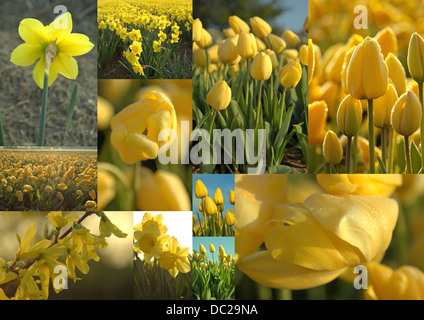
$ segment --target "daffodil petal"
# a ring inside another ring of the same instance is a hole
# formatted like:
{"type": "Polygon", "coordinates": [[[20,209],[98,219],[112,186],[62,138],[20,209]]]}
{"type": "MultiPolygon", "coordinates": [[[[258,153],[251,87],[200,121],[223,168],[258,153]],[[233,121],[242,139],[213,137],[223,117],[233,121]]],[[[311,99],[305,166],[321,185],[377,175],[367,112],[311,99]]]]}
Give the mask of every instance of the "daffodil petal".
{"type": "Polygon", "coordinates": [[[72,79],[76,79],[76,78],[78,74],[78,65],[76,61],[73,57],[58,53],[54,60],[55,63],[57,63],[57,68],[58,72],[67,78],[72,79]]]}
{"type": "Polygon", "coordinates": [[[43,56],[37,63],[33,70],[33,78],[36,84],[42,89],[43,89],[44,84],[44,80],[45,62],[45,57],[43,56]]]}
{"type": "Polygon", "coordinates": [[[332,281],[345,271],[345,268],[329,271],[318,271],[302,267],[288,262],[280,261],[273,259],[270,253],[266,250],[257,252],[240,260],[238,267],[241,271],[255,281],[265,286],[273,288],[289,289],[294,290],[305,289],[315,287],[332,281]]]}
{"type": "Polygon", "coordinates": [[[89,52],[94,46],[94,44],[90,42],[88,37],[82,34],[76,33],[73,33],[57,41],[58,52],[65,55],[72,56],[77,56],[85,54],[89,52]]]}
{"type": "Polygon", "coordinates": [[[68,36],[72,31],[73,26],[71,14],[68,12],[65,13],[57,17],[55,20],[51,22],[47,28],[47,32],[46,32],[49,37],[50,40],[53,41],[56,39],[58,43],[62,38],[63,37],[68,36]]]}
{"type": "Polygon", "coordinates": [[[22,20],[19,26],[18,30],[19,34],[24,41],[29,44],[34,44],[46,43],[48,42],[48,38],[47,34],[46,29],[42,23],[38,20],[30,18],[22,20]]]}
{"type": "Polygon", "coordinates": [[[27,66],[31,65],[39,58],[43,56],[43,53],[40,46],[26,43],[19,45],[18,47],[14,49],[11,55],[10,61],[16,65],[21,66],[27,66]]]}

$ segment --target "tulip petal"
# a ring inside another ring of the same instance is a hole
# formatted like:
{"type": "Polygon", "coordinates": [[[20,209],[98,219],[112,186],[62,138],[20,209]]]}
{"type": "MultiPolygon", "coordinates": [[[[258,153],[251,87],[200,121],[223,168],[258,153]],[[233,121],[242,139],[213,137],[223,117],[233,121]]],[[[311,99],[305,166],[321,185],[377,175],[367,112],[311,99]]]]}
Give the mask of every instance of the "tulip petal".
{"type": "Polygon", "coordinates": [[[38,20],[30,18],[22,20],[19,26],[18,30],[19,34],[24,41],[29,44],[37,45],[48,42],[48,38],[47,34],[46,29],[42,23],[38,20]]]}
{"type": "Polygon", "coordinates": [[[42,57],[44,53],[42,51],[40,46],[36,45],[32,45],[27,43],[24,43],[15,48],[11,54],[11,56],[10,61],[16,65],[21,66],[28,66],[33,64],[38,58],[42,57]]]}
{"type": "Polygon", "coordinates": [[[57,68],[58,72],[64,76],[69,79],[76,79],[76,78],[78,74],[78,66],[76,61],[73,57],[58,53],[55,58],[53,62],[57,63],[57,68]]]}
{"type": "Polygon", "coordinates": [[[82,34],[76,33],[72,33],[63,38],[57,42],[58,52],[70,56],[77,56],[85,54],[89,52],[94,46],[94,44],[90,42],[88,37],[82,34]]]}
{"type": "Polygon", "coordinates": [[[272,258],[271,254],[267,251],[260,251],[253,254],[242,259],[238,265],[239,269],[253,280],[263,285],[273,288],[282,288],[294,290],[305,289],[315,287],[332,281],[345,271],[345,268],[329,271],[317,271],[302,267],[291,263],[279,261],[272,258]]]}

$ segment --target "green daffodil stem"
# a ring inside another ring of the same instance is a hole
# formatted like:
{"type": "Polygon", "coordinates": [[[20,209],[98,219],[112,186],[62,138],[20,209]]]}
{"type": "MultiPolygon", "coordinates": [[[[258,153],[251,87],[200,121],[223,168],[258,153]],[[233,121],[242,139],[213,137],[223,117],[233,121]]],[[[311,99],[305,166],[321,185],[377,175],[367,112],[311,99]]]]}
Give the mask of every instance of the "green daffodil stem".
{"type": "Polygon", "coordinates": [[[72,117],[75,105],[77,92],[77,84],[75,84],[71,97],[70,105],[68,111],[67,120],[66,122],[64,135],[62,139],[61,146],[63,146],[65,142],[65,141],[72,117]]]}
{"type": "Polygon", "coordinates": [[[48,92],[49,72],[47,68],[45,71],[42,98],[41,112],[40,121],[39,133],[38,140],[38,146],[43,146],[44,144],[45,123],[46,121],[47,100],[48,92]]]}
{"type": "Polygon", "coordinates": [[[368,119],[369,139],[369,172],[371,173],[375,173],[375,141],[374,124],[373,103],[373,99],[368,99],[368,119]]]}
{"type": "Polygon", "coordinates": [[[421,121],[420,130],[421,152],[421,166],[423,170],[422,171],[424,172],[424,128],[424,100],[423,87],[423,83],[419,83],[418,86],[419,95],[419,99],[421,103],[423,109],[421,121]]]}
{"type": "Polygon", "coordinates": [[[408,174],[412,174],[412,166],[410,152],[409,136],[404,136],[405,153],[406,161],[406,173],[408,174]]]}

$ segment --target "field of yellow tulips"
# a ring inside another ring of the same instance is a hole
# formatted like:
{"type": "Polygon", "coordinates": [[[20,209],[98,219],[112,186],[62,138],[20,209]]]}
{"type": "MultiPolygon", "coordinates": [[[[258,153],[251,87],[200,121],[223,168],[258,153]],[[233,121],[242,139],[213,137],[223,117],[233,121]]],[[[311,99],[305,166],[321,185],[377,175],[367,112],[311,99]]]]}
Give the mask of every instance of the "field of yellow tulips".
{"type": "Polygon", "coordinates": [[[195,65],[193,69],[193,128],[205,131],[202,136],[209,135],[212,149],[217,142],[213,141],[214,131],[230,129],[232,135],[242,131],[241,137],[237,137],[238,145],[219,142],[220,148],[212,151],[231,159],[220,166],[214,163],[212,156],[199,165],[199,173],[245,173],[255,165],[259,167],[257,172],[264,172],[263,167],[270,173],[286,173],[294,171],[286,161],[286,156],[297,154],[299,168],[306,163],[308,154],[307,141],[307,57],[302,39],[305,35],[295,33],[288,29],[281,35],[274,33],[269,23],[259,17],[252,17],[247,22],[236,16],[229,16],[228,27],[221,31],[222,35],[213,37],[198,18],[193,21],[193,52],[195,65]],[[256,162],[253,161],[257,154],[256,162]]]}
{"type": "Polygon", "coordinates": [[[423,95],[424,71],[424,24],[422,18],[424,7],[423,1],[414,0],[401,2],[391,0],[371,1],[364,5],[359,1],[317,1],[311,0],[310,4],[308,53],[311,63],[309,70],[311,81],[309,89],[309,159],[308,168],[310,173],[328,172],[359,173],[422,173],[424,169],[424,99],[423,95]],[[331,14],[331,20],[323,19],[331,14]]]}
{"type": "Polygon", "coordinates": [[[84,150],[62,151],[31,150],[27,151],[12,149],[3,149],[0,158],[0,210],[7,211],[42,211],[57,210],[76,211],[95,210],[97,206],[97,157],[96,152],[84,150]]]}
{"type": "Polygon", "coordinates": [[[167,79],[186,79],[191,78],[191,54],[190,45],[191,41],[192,3],[187,0],[180,0],[172,2],[162,0],[146,1],[124,0],[103,0],[98,2],[98,70],[101,78],[120,78],[120,74],[116,75],[118,67],[124,67],[133,78],[144,79],[154,78],[167,79]]]}
{"type": "Polygon", "coordinates": [[[235,175],[236,220],[235,259],[238,275],[237,298],[244,299],[321,299],[327,300],[362,299],[381,300],[424,299],[424,209],[424,177],[419,175],[383,174],[320,174],[310,175],[235,175]]]}

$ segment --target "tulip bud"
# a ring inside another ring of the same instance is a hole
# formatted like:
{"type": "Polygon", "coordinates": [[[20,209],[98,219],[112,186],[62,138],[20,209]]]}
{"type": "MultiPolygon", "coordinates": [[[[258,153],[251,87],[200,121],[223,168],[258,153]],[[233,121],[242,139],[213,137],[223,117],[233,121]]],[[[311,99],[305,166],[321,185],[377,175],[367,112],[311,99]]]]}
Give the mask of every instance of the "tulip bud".
{"type": "Polygon", "coordinates": [[[357,134],[361,126],[362,122],[362,109],[361,102],[350,95],[347,95],[340,104],[337,114],[337,125],[340,132],[344,134],[348,137],[352,137],[357,134]]]}
{"type": "Polygon", "coordinates": [[[252,18],[251,17],[250,21],[253,33],[258,37],[261,38],[265,38],[272,32],[272,28],[271,27],[266,21],[259,17],[256,16],[252,18]]]}
{"type": "Polygon", "coordinates": [[[390,52],[389,52],[385,60],[386,64],[387,64],[389,77],[393,83],[396,90],[397,95],[401,95],[406,92],[406,86],[407,88],[406,79],[406,74],[402,64],[396,56],[390,52]]]}
{"type": "Polygon", "coordinates": [[[20,190],[15,193],[15,194],[19,201],[23,201],[23,195],[22,190],[21,192],[20,190]]]}
{"type": "Polygon", "coordinates": [[[387,57],[389,53],[394,53],[392,54],[397,55],[398,47],[397,40],[396,36],[394,32],[390,27],[386,27],[379,32],[377,34],[374,38],[379,44],[381,49],[381,51],[385,59],[387,57]]]}
{"type": "Polygon", "coordinates": [[[409,44],[407,62],[409,71],[412,77],[417,83],[422,84],[424,81],[424,39],[416,32],[414,32],[411,37],[409,44]]]}
{"type": "Polygon", "coordinates": [[[308,105],[308,144],[311,146],[317,144],[322,143],[326,134],[325,127],[327,117],[328,109],[327,105],[325,101],[315,101],[308,105]]]}
{"type": "Polygon", "coordinates": [[[58,189],[62,191],[67,189],[67,186],[65,184],[61,183],[57,185],[58,189]]]}
{"type": "Polygon", "coordinates": [[[251,69],[251,75],[253,79],[260,80],[267,80],[270,78],[272,71],[272,63],[271,59],[266,53],[262,52],[259,52],[255,57],[252,64],[251,69]]]}
{"type": "Polygon", "coordinates": [[[204,209],[204,213],[206,213],[208,215],[215,215],[218,211],[217,207],[215,203],[211,198],[207,196],[204,201],[204,205],[203,203],[204,209]]]}
{"type": "Polygon", "coordinates": [[[298,59],[287,64],[281,69],[280,68],[279,75],[280,81],[282,86],[288,88],[295,88],[300,80],[302,76],[302,69],[298,59]]]}
{"type": "Polygon", "coordinates": [[[246,59],[250,59],[254,57],[257,53],[257,45],[255,36],[251,33],[243,32],[239,35],[239,38],[237,43],[237,47],[238,53],[242,58],[246,59]]]}
{"type": "Polygon", "coordinates": [[[220,61],[226,64],[229,64],[236,60],[239,56],[238,54],[237,47],[238,36],[233,36],[227,38],[222,41],[221,42],[218,49],[218,57],[220,61]]]}
{"type": "Polygon", "coordinates": [[[201,33],[200,40],[195,42],[199,48],[206,48],[212,45],[212,38],[210,34],[206,29],[202,28],[201,33]]]}
{"type": "Polygon", "coordinates": [[[228,226],[233,226],[235,223],[235,219],[234,214],[231,208],[229,208],[226,213],[225,216],[225,224],[228,226]]]}
{"type": "Polygon", "coordinates": [[[229,28],[223,29],[223,34],[224,32],[225,37],[229,37],[237,35],[236,34],[232,28],[231,27],[229,28]]]}
{"type": "Polygon", "coordinates": [[[196,65],[200,67],[205,68],[207,67],[207,56],[209,56],[209,54],[206,50],[202,49],[195,49],[193,53],[193,59],[196,65]]]}
{"type": "Polygon", "coordinates": [[[90,196],[93,200],[96,199],[96,194],[95,190],[90,190],[89,193],[90,196]]]}
{"type": "Polygon", "coordinates": [[[213,253],[215,252],[215,248],[213,244],[211,242],[209,246],[209,250],[212,254],[213,253]]]}
{"type": "Polygon", "coordinates": [[[193,27],[192,40],[193,42],[197,42],[200,41],[201,37],[201,31],[203,28],[202,23],[199,18],[193,20],[193,22],[192,29],[193,27]]]}
{"type": "Polygon", "coordinates": [[[390,122],[391,112],[394,105],[398,99],[397,91],[392,83],[389,83],[387,91],[384,95],[374,100],[374,125],[379,128],[382,128],[386,126],[390,126],[390,122]]]}
{"type": "Polygon", "coordinates": [[[52,191],[52,187],[50,186],[46,186],[45,188],[45,192],[50,193],[52,191]]]}
{"type": "Polygon", "coordinates": [[[326,135],[324,139],[323,146],[323,154],[325,159],[329,164],[338,165],[341,161],[343,157],[343,150],[342,145],[339,139],[335,133],[333,131],[329,130],[326,135]]]}
{"type": "Polygon", "coordinates": [[[420,102],[416,95],[409,89],[405,94],[401,95],[393,107],[391,115],[391,122],[394,130],[401,135],[405,136],[409,136],[419,129],[421,119],[422,111],[420,102]]]}
{"type": "Polygon", "coordinates": [[[235,194],[234,190],[230,190],[229,196],[229,200],[230,204],[235,204],[235,194]]]}
{"type": "Polygon", "coordinates": [[[388,69],[381,52],[380,47],[376,40],[369,37],[367,37],[362,43],[358,44],[353,53],[348,66],[346,80],[349,93],[356,99],[375,99],[381,96],[386,92],[388,83],[388,69]]]}
{"type": "Polygon", "coordinates": [[[299,50],[300,61],[303,65],[308,66],[308,45],[304,45],[306,44],[302,45],[301,46],[299,50]]]}
{"type": "Polygon", "coordinates": [[[207,196],[208,195],[208,191],[206,187],[202,181],[201,180],[197,180],[195,183],[195,194],[196,198],[203,198],[207,196]]]}
{"type": "Polygon", "coordinates": [[[57,194],[56,195],[59,200],[62,201],[64,200],[64,197],[62,193],[61,192],[57,192],[57,194]]]}
{"type": "Polygon", "coordinates": [[[300,42],[300,40],[298,36],[292,31],[287,29],[288,30],[285,30],[283,35],[288,45],[292,47],[296,47],[300,42]]]}
{"type": "Polygon", "coordinates": [[[272,65],[272,69],[274,69],[279,66],[279,62],[277,57],[275,53],[275,52],[270,49],[267,49],[263,52],[265,53],[270,57],[272,65]]]}
{"type": "Polygon", "coordinates": [[[231,100],[231,89],[225,81],[222,80],[215,83],[215,84],[210,90],[207,96],[206,101],[210,106],[216,110],[223,110],[227,108],[231,100]]]}
{"type": "Polygon", "coordinates": [[[237,16],[234,15],[229,17],[229,24],[236,34],[240,34],[243,32],[249,32],[250,30],[250,28],[246,22],[241,19],[237,16]]]}
{"type": "Polygon", "coordinates": [[[287,45],[285,41],[280,37],[277,36],[273,34],[269,34],[267,38],[267,40],[269,43],[270,48],[277,54],[281,53],[286,47],[287,45]]]}
{"type": "Polygon", "coordinates": [[[214,195],[213,200],[214,201],[216,205],[221,205],[225,202],[224,201],[221,189],[219,188],[217,188],[214,195]]]}

